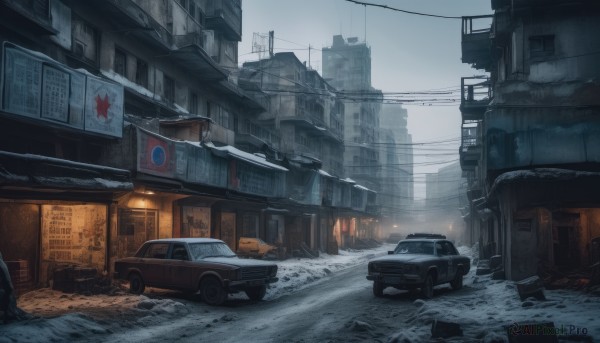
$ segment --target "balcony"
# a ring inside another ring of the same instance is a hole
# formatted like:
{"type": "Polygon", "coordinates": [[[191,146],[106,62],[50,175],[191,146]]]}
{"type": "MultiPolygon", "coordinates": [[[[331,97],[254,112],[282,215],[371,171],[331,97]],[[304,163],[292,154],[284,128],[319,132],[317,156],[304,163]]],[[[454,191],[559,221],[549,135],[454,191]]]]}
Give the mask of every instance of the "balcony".
{"type": "Polygon", "coordinates": [[[207,2],[206,15],[206,28],[211,29],[218,30],[222,32],[228,40],[237,41],[241,41],[242,31],[242,16],[241,1],[237,0],[214,0],[207,2]]]}
{"type": "Polygon", "coordinates": [[[260,147],[265,144],[266,144],[277,150],[280,148],[280,136],[274,132],[246,119],[241,119],[238,123],[237,131],[235,141],[236,139],[236,144],[242,142],[251,144],[260,147]]]}
{"type": "Polygon", "coordinates": [[[73,0],[64,0],[65,3],[75,9],[84,6],[91,8],[96,15],[105,19],[107,23],[113,26],[115,32],[128,35],[139,40],[162,53],[167,53],[170,51],[173,41],[172,33],[154,19],[147,11],[131,0],[89,0],[84,2],[73,0]]]}
{"type": "Polygon", "coordinates": [[[462,36],[461,40],[462,52],[462,62],[472,64],[473,67],[477,69],[489,69],[492,61],[490,38],[491,30],[492,15],[486,15],[482,16],[462,17],[462,36]]]}
{"type": "Polygon", "coordinates": [[[29,31],[41,35],[53,35],[59,32],[52,27],[51,23],[49,5],[49,0],[0,0],[0,19],[5,26],[14,28],[17,27],[24,31],[29,31]]]}
{"type": "Polygon", "coordinates": [[[202,46],[202,34],[199,32],[192,32],[187,34],[173,36],[173,42],[176,48],[176,49],[172,51],[170,56],[168,56],[187,70],[192,72],[196,75],[200,76],[205,80],[210,81],[223,80],[227,78],[227,73],[219,67],[217,63],[206,53],[202,46]]]}
{"type": "Polygon", "coordinates": [[[492,98],[492,90],[489,78],[485,77],[463,77],[461,80],[461,99],[460,110],[462,115],[463,121],[470,120],[482,120],[488,105],[492,98]]]}
{"type": "Polygon", "coordinates": [[[480,120],[475,122],[465,123],[462,126],[461,145],[459,149],[460,161],[461,167],[463,171],[471,170],[475,170],[481,157],[482,148],[481,143],[481,138],[480,134],[481,130],[481,124],[480,120]]]}

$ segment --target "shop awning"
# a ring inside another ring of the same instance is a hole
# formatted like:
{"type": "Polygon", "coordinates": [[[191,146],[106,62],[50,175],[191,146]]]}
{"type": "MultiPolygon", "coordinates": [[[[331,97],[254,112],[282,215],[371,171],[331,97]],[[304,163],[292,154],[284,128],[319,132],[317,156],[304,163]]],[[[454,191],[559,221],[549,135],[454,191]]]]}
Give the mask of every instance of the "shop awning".
{"type": "Polygon", "coordinates": [[[28,154],[22,154],[0,151],[0,188],[23,188],[67,190],[82,190],[105,191],[111,192],[116,191],[133,191],[133,184],[130,179],[130,171],[97,165],[83,163],[50,157],[28,154]]]}
{"type": "Polygon", "coordinates": [[[218,147],[211,143],[206,143],[206,146],[210,148],[216,155],[223,157],[228,157],[240,160],[256,165],[256,166],[268,169],[284,171],[288,172],[288,169],[273,163],[269,162],[264,158],[256,155],[245,152],[234,147],[229,145],[218,147]]]}

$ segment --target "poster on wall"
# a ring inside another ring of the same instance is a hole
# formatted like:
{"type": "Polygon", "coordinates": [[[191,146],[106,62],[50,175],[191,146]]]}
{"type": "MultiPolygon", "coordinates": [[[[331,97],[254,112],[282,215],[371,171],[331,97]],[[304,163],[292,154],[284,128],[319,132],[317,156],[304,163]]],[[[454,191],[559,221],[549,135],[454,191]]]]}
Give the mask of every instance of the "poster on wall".
{"type": "Polygon", "coordinates": [[[68,123],[70,83],[70,74],[57,68],[46,65],[43,65],[43,72],[42,95],[42,101],[41,114],[42,118],[54,120],[65,123],[68,123]]]}
{"type": "Polygon", "coordinates": [[[4,54],[2,92],[2,109],[7,112],[36,118],[40,118],[41,100],[42,62],[23,52],[22,51],[5,44],[4,49],[4,54]]]}
{"type": "Polygon", "coordinates": [[[122,137],[123,117],[123,103],[124,99],[122,86],[93,77],[88,75],[86,85],[86,104],[84,113],[85,115],[85,130],[121,138],[122,137]]]}
{"type": "Polygon", "coordinates": [[[48,271],[50,265],[67,263],[90,267],[96,267],[100,272],[106,268],[105,264],[107,213],[106,205],[91,205],[42,205],[42,238],[42,273],[48,271]]]}
{"type": "Polygon", "coordinates": [[[210,219],[211,209],[208,207],[182,206],[182,220],[181,237],[205,238],[209,238],[211,234],[210,225],[210,219]]]}

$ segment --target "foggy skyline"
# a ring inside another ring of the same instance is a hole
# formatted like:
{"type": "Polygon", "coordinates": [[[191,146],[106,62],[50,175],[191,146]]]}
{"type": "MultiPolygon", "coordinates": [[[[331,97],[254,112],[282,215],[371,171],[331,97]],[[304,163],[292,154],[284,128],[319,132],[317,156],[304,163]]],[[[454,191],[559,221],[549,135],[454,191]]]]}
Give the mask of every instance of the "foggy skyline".
{"type": "MultiPolygon", "coordinates": [[[[357,37],[360,42],[366,42],[371,49],[372,69],[372,86],[386,94],[398,92],[417,92],[442,91],[459,88],[461,77],[485,74],[461,62],[461,20],[429,17],[405,13],[377,7],[358,5],[345,0],[314,0],[292,1],[270,0],[247,0],[242,2],[243,18],[243,33],[239,48],[239,63],[258,60],[260,55],[251,51],[254,33],[266,34],[272,30],[275,36],[274,52],[293,51],[300,60],[305,62],[322,75],[321,49],[331,46],[334,35],[342,34],[344,38],[357,37]]],[[[424,99],[422,103],[403,103],[408,112],[408,130],[413,139],[413,143],[444,142],[439,144],[415,146],[415,198],[424,197],[424,173],[432,173],[458,159],[461,119],[458,93],[448,94],[417,94],[410,99],[424,99]],[[435,102],[449,97],[456,98],[456,103],[440,105],[435,102]]],[[[472,0],[457,0],[450,3],[442,0],[398,1],[385,1],[369,2],[415,12],[455,17],[491,14],[490,1],[472,0]]]]}

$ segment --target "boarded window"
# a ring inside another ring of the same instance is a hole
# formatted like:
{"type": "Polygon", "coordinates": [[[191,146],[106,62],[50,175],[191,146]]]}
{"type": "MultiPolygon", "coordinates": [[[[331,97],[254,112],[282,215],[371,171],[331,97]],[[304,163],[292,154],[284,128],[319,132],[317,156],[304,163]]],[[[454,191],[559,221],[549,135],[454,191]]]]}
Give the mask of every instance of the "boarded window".
{"type": "Polygon", "coordinates": [[[537,57],[549,56],[553,55],[555,50],[554,37],[553,35],[545,35],[543,36],[533,36],[529,38],[530,55],[532,58],[537,57]]]}
{"type": "Polygon", "coordinates": [[[164,80],[163,78],[164,86],[164,96],[166,100],[172,103],[174,102],[174,93],[175,89],[174,80],[168,76],[164,75],[164,80]]]}
{"type": "Polygon", "coordinates": [[[158,215],[157,210],[149,209],[130,209],[120,208],[118,211],[119,220],[118,225],[118,244],[119,248],[118,257],[132,256],[145,241],[157,238],[157,225],[158,215]]]}
{"type": "Polygon", "coordinates": [[[192,113],[198,113],[198,95],[195,93],[190,93],[189,104],[189,111],[192,113]]]}
{"type": "Polygon", "coordinates": [[[136,83],[142,86],[147,88],[148,86],[148,65],[145,61],[138,59],[137,58],[136,71],[136,83]]]}
{"type": "Polygon", "coordinates": [[[114,70],[116,73],[126,77],[126,53],[122,50],[118,48],[115,48],[114,63],[114,70]]]}

